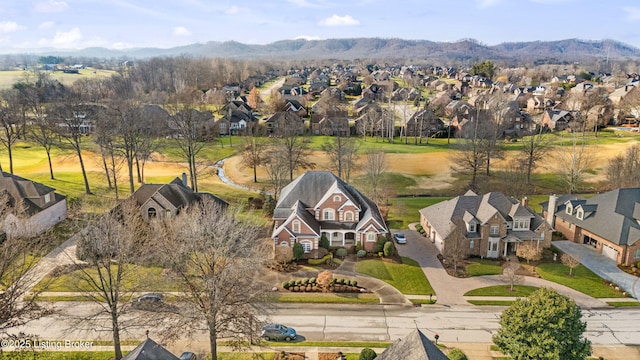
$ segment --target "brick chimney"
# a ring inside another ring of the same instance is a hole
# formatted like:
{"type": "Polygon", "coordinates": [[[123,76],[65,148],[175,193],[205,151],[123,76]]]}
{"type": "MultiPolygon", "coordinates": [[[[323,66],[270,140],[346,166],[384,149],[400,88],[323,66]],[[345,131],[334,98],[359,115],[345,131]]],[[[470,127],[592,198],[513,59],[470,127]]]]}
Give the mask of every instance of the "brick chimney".
{"type": "Polygon", "coordinates": [[[524,207],[528,207],[528,197],[526,196],[524,196],[521,201],[521,205],[524,207]]]}

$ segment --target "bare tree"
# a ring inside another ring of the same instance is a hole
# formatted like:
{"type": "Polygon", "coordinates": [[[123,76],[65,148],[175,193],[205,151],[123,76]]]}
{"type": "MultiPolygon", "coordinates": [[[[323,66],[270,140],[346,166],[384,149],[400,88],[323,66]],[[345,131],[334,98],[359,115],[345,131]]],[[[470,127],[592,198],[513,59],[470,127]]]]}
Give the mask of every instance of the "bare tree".
{"type": "Polygon", "coordinates": [[[333,276],[332,272],[329,270],[325,270],[318,274],[317,280],[317,284],[321,287],[323,292],[328,292],[329,290],[330,285],[332,284],[333,276]]]}
{"type": "Polygon", "coordinates": [[[528,244],[519,245],[515,254],[519,257],[526,259],[528,264],[531,260],[536,261],[542,259],[542,248],[532,243],[526,243],[528,244]]]}
{"type": "Polygon", "coordinates": [[[382,177],[387,168],[386,155],[383,151],[367,150],[364,156],[364,163],[361,165],[364,172],[364,176],[368,184],[371,188],[371,196],[374,201],[378,201],[380,198],[381,185],[382,177]]]}
{"type": "Polygon", "coordinates": [[[73,259],[77,269],[73,274],[78,278],[78,291],[98,305],[95,312],[76,319],[76,327],[85,326],[90,329],[105,328],[112,332],[114,344],[115,358],[120,360],[123,356],[121,346],[121,331],[135,324],[140,318],[132,318],[124,319],[124,315],[128,313],[130,309],[129,299],[139,286],[139,277],[132,263],[140,258],[140,244],[147,228],[134,201],[130,199],[119,205],[113,210],[90,220],[86,228],[78,232],[78,240],[77,255],[81,260],[73,259]],[[109,320],[106,325],[102,319],[106,316],[109,320]]]}
{"type": "Polygon", "coordinates": [[[457,218],[452,220],[452,230],[446,239],[443,252],[444,258],[454,266],[454,272],[457,272],[458,265],[466,258],[469,247],[469,240],[467,237],[467,226],[463,219],[457,218]]]}
{"type": "Polygon", "coordinates": [[[21,222],[25,220],[27,207],[20,201],[12,201],[7,193],[0,194],[0,238],[5,238],[0,243],[0,298],[0,337],[8,336],[8,330],[25,324],[50,313],[50,309],[37,302],[41,291],[33,288],[37,277],[33,270],[41,255],[42,246],[34,240],[29,226],[20,226],[21,222]]]}
{"type": "Polygon", "coordinates": [[[308,136],[301,135],[298,127],[284,122],[287,118],[282,116],[274,126],[276,128],[273,147],[277,150],[277,156],[283,157],[289,173],[289,181],[293,181],[294,176],[294,171],[298,169],[311,169],[315,167],[315,163],[311,162],[309,159],[310,154],[309,149],[309,140],[308,136]]]}
{"type": "Polygon", "coordinates": [[[565,266],[569,267],[569,276],[573,276],[572,272],[573,270],[574,269],[580,265],[581,261],[580,257],[576,255],[572,255],[565,253],[561,255],[561,261],[565,266]]]}
{"type": "Polygon", "coordinates": [[[339,178],[343,179],[348,183],[350,179],[351,172],[355,168],[358,156],[359,147],[356,138],[336,136],[329,140],[321,147],[328,154],[330,161],[330,167],[336,174],[339,178]]]}
{"type": "Polygon", "coordinates": [[[524,280],[524,276],[517,274],[517,267],[509,262],[508,262],[503,265],[503,273],[502,275],[510,285],[510,291],[514,292],[514,286],[523,282],[524,280]]]}
{"type": "Polygon", "coordinates": [[[280,191],[289,181],[289,174],[286,159],[275,149],[271,149],[266,153],[264,162],[261,164],[264,166],[270,181],[274,197],[276,201],[280,191]]]}
{"type": "Polygon", "coordinates": [[[561,145],[557,147],[556,156],[557,165],[559,166],[559,172],[566,186],[567,193],[574,194],[582,182],[585,172],[591,164],[593,158],[592,154],[587,147],[586,140],[577,138],[576,133],[572,133],[571,142],[567,145],[561,145]]]}
{"type": "Polygon", "coordinates": [[[449,154],[453,165],[453,170],[471,176],[469,188],[476,191],[478,187],[477,180],[478,174],[482,166],[486,164],[486,139],[481,136],[480,129],[480,125],[478,120],[480,113],[478,109],[475,117],[469,125],[464,127],[463,130],[457,133],[458,138],[456,142],[454,151],[449,154]]]}
{"type": "Polygon", "coordinates": [[[89,96],[84,82],[77,82],[73,89],[65,93],[62,102],[57,104],[48,114],[49,118],[48,123],[53,124],[52,128],[59,137],[75,151],[79,161],[84,182],[85,190],[85,194],[91,194],[87,173],[84,165],[82,140],[84,135],[91,131],[88,121],[95,117],[96,107],[87,103],[89,96]]]}
{"type": "Polygon", "coordinates": [[[197,177],[197,163],[196,158],[206,145],[206,141],[210,134],[205,131],[207,122],[212,120],[212,114],[206,111],[201,112],[197,110],[197,106],[199,99],[199,94],[195,91],[184,91],[176,95],[169,106],[173,112],[170,128],[175,132],[172,137],[177,144],[180,151],[187,161],[189,171],[191,186],[194,191],[198,192],[197,177]]]}
{"type": "Polygon", "coordinates": [[[265,157],[266,145],[265,140],[257,130],[258,128],[254,128],[250,135],[244,137],[242,141],[243,142],[242,155],[243,162],[242,165],[247,167],[251,167],[253,171],[254,183],[257,183],[257,168],[263,164],[266,160],[265,157]]]}
{"type": "Polygon", "coordinates": [[[5,90],[0,93],[0,143],[7,149],[9,160],[9,169],[11,174],[13,174],[13,147],[20,137],[24,132],[24,128],[26,123],[25,118],[25,110],[20,101],[17,91],[13,90],[5,90]]]}
{"type": "Polygon", "coordinates": [[[548,142],[544,136],[542,130],[541,125],[536,133],[524,138],[522,144],[521,152],[523,156],[522,160],[525,164],[527,177],[527,184],[531,184],[531,173],[537,168],[539,164],[545,157],[548,151],[548,142]]]}
{"type": "Polygon", "coordinates": [[[205,200],[201,205],[188,208],[182,215],[167,219],[158,230],[160,237],[165,243],[165,248],[172,248],[171,252],[162,251],[166,256],[165,261],[175,273],[184,291],[185,310],[181,312],[182,319],[164,333],[169,337],[182,335],[187,330],[190,334],[195,329],[201,329],[208,332],[212,360],[217,359],[217,338],[222,337],[231,338],[239,344],[244,341],[252,341],[258,332],[260,325],[259,315],[264,315],[268,309],[267,302],[270,291],[268,285],[256,280],[271,251],[267,251],[267,245],[260,247],[261,228],[257,225],[239,220],[238,213],[230,209],[226,210],[213,201],[205,200]]]}
{"type": "Polygon", "coordinates": [[[640,187],[640,145],[634,145],[626,150],[624,154],[620,154],[609,160],[606,170],[606,173],[608,182],[612,188],[629,187],[640,187]]]}

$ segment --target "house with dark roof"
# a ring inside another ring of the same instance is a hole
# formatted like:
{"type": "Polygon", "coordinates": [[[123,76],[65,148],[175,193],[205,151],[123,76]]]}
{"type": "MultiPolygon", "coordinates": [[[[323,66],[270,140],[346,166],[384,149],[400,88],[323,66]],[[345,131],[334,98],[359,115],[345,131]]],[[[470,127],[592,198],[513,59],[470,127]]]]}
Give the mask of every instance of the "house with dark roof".
{"type": "Polygon", "coordinates": [[[547,202],[542,203],[544,214],[557,231],[561,232],[567,239],[574,242],[591,246],[598,252],[614,260],[617,264],[630,265],[640,260],[640,188],[623,188],[604,193],[589,199],[568,195],[558,197],[553,194],[547,202]]]}
{"type": "Polygon", "coordinates": [[[0,225],[0,235],[4,234],[18,236],[33,236],[41,233],[67,218],[67,210],[66,197],[60,194],[55,193],[55,189],[47,186],[6,172],[0,171],[0,199],[8,201],[11,207],[22,207],[25,211],[25,217],[10,215],[0,225]]]}
{"type": "Polygon", "coordinates": [[[196,359],[192,352],[185,352],[179,357],[174,355],[162,346],[151,339],[147,338],[140,344],[125,356],[121,360],[189,360],[196,359]]]}
{"type": "Polygon", "coordinates": [[[301,243],[307,254],[318,248],[320,238],[324,235],[330,242],[331,246],[353,246],[360,243],[366,251],[372,251],[379,236],[387,234],[389,230],[377,205],[361,193],[354,187],[346,183],[329,171],[309,171],[300,176],[288,185],[282,189],[273,214],[274,225],[272,236],[275,246],[292,246],[296,243],[301,243]]]}
{"type": "Polygon", "coordinates": [[[549,129],[558,131],[568,129],[574,131],[578,130],[582,128],[582,123],[580,120],[580,116],[579,112],[575,111],[571,111],[555,109],[547,109],[543,114],[541,121],[542,126],[549,129]]]}
{"type": "Polygon", "coordinates": [[[147,221],[156,218],[167,218],[178,215],[183,209],[193,204],[200,203],[206,199],[211,200],[219,204],[223,207],[227,207],[228,203],[221,199],[209,193],[195,192],[186,185],[186,175],[182,179],[176,178],[168,184],[144,184],[137,190],[132,195],[140,209],[143,217],[147,221]]]}
{"type": "Polygon", "coordinates": [[[429,339],[419,329],[415,329],[410,334],[403,338],[397,340],[389,347],[375,358],[379,360],[396,360],[400,359],[405,360],[448,360],[449,358],[429,339]]]}
{"type": "Polygon", "coordinates": [[[466,254],[490,258],[496,258],[505,257],[516,252],[520,245],[532,243],[539,247],[546,248],[550,247],[552,230],[550,224],[542,217],[528,207],[528,200],[525,196],[521,201],[497,192],[492,192],[479,196],[470,190],[463,195],[419,210],[420,216],[420,222],[429,238],[443,255],[447,254],[447,243],[456,228],[454,221],[461,219],[465,224],[466,254]]]}
{"type": "Polygon", "coordinates": [[[305,124],[304,120],[300,116],[295,113],[286,111],[278,111],[270,117],[265,121],[265,125],[268,133],[271,134],[280,132],[285,130],[290,131],[295,131],[300,134],[303,134],[305,130],[305,124]]]}

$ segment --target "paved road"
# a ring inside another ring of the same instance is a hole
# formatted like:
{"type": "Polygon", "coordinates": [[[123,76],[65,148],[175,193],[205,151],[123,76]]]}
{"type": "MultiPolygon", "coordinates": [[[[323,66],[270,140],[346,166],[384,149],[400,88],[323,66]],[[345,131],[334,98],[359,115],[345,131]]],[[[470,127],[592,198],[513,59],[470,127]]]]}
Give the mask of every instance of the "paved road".
{"type": "Polygon", "coordinates": [[[636,299],[640,296],[640,282],[638,277],[625,273],[618,268],[614,261],[601,254],[597,253],[593,248],[589,246],[568,241],[554,241],[552,244],[562,251],[571,255],[579,257],[582,264],[602,278],[611,282],[615,283],[636,299]]]}
{"type": "MultiPolygon", "coordinates": [[[[411,307],[374,305],[290,305],[280,304],[270,317],[271,321],[279,322],[292,326],[307,340],[345,340],[356,341],[361,340],[392,341],[404,336],[418,326],[428,337],[438,333],[442,342],[491,343],[491,337],[499,328],[499,319],[503,307],[449,307],[434,305],[415,308],[411,307]]],[[[583,310],[583,318],[587,323],[586,337],[596,345],[640,345],[640,309],[634,308],[625,309],[583,310]]],[[[72,323],[71,318],[92,313],[97,305],[89,302],[55,303],[60,313],[33,322],[20,328],[14,329],[13,333],[23,332],[36,335],[43,339],[70,339],[85,340],[110,339],[110,332],[106,330],[96,330],[96,325],[84,330],[72,323]]],[[[159,333],[160,329],[141,321],[138,327],[133,328],[123,334],[124,339],[144,339],[144,331],[149,329],[153,335],[159,333]]],[[[207,341],[204,333],[194,332],[196,340],[207,341]]],[[[103,324],[108,325],[109,319],[105,318],[103,324]]]]}

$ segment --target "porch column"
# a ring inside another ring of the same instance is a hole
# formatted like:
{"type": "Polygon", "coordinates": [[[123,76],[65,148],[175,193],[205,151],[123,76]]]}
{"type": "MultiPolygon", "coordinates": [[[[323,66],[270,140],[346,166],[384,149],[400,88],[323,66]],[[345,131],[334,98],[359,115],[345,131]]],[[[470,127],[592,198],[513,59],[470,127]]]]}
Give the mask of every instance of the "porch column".
{"type": "Polygon", "coordinates": [[[504,243],[505,243],[504,247],[503,256],[504,257],[506,258],[507,256],[508,242],[505,241],[504,243]]]}

